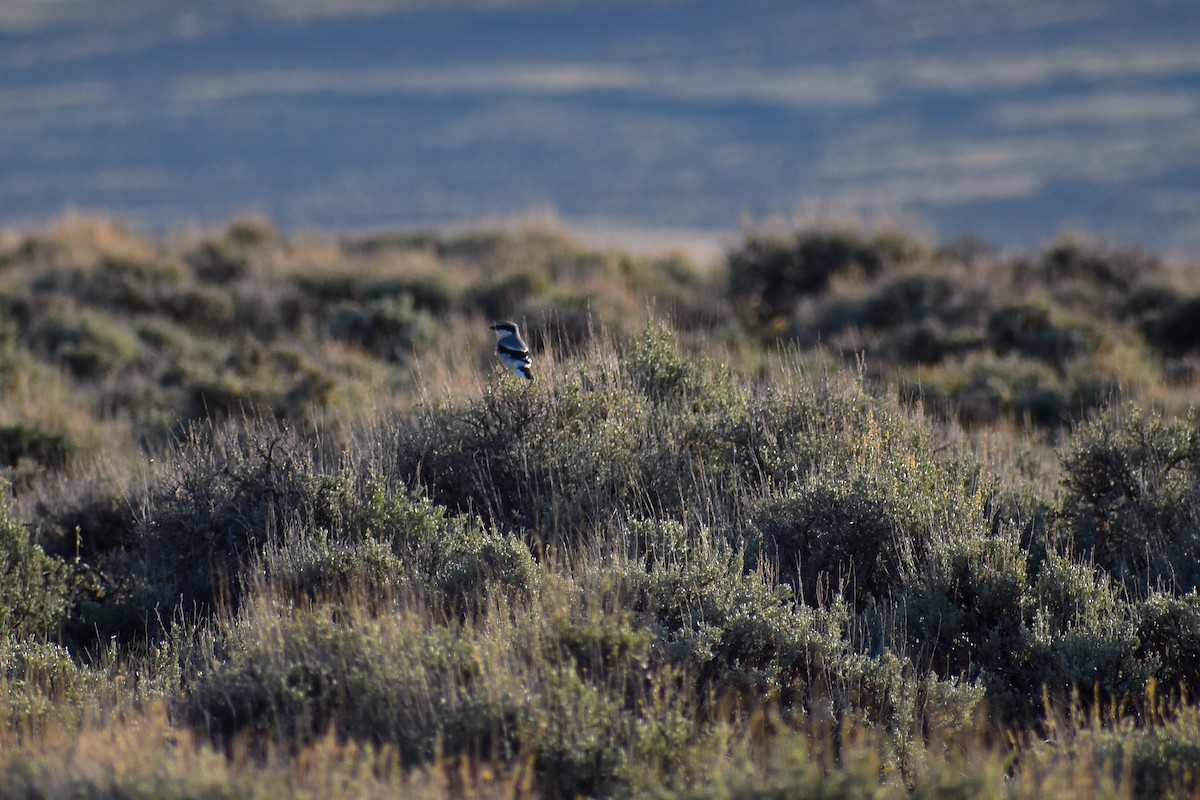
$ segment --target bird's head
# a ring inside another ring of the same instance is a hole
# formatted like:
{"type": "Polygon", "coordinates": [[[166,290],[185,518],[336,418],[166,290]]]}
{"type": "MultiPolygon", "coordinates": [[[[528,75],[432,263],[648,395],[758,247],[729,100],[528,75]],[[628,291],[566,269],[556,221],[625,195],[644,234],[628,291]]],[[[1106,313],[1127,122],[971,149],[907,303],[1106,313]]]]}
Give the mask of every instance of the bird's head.
{"type": "Polygon", "coordinates": [[[514,322],[508,321],[500,321],[490,326],[490,329],[494,331],[499,335],[505,333],[517,333],[517,328],[514,322]]]}

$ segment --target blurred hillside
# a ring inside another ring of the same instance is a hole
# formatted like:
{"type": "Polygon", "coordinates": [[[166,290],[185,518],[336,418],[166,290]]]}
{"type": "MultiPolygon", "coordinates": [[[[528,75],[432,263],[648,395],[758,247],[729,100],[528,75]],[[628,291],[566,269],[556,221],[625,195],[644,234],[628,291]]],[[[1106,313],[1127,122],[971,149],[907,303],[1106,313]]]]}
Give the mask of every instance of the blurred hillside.
{"type": "Polygon", "coordinates": [[[70,206],[111,211],[150,231],[191,218],[207,225],[246,212],[266,213],[288,232],[308,226],[343,229],[474,221],[549,209],[587,227],[734,230],[741,220],[822,208],[924,224],[946,239],[971,232],[1005,247],[1040,248],[1064,227],[1100,233],[1115,244],[1141,244],[1166,254],[1200,254],[1200,56],[1200,14],[1193,3],[1170,0],[1132,5],[1114,0],[986,3],[754,2],[413,2],[409,0],[177,3],[6,0],[0,3],[0,222],[41,224],[70,206]]]}

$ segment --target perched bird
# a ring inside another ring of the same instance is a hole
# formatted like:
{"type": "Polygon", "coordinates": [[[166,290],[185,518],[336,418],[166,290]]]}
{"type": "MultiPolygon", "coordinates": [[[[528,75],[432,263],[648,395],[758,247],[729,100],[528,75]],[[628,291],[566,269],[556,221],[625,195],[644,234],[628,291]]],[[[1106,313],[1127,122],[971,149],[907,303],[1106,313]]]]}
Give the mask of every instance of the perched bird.
{"type": "Polygon", "coordinates": [[[510,321],[500,321],[490,326],[497,336],[496,355],[505,366],[529,380],[533,380],[529,348],[521,337],[515,324],[510,321]]]}

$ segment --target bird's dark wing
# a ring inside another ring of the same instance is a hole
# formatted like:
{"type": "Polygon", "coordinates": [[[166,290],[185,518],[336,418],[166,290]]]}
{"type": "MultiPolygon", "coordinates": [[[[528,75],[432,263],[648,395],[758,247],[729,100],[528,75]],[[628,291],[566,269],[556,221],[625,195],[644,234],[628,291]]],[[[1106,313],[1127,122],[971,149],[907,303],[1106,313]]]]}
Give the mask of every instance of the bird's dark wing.
{"type": "Polygon", "coordinates": [[[516,358],[528,358],[529,354],[529,350],[525,348],[518,349],[509,347],[502,344],[497,344],[497,352],[516,358]]]}

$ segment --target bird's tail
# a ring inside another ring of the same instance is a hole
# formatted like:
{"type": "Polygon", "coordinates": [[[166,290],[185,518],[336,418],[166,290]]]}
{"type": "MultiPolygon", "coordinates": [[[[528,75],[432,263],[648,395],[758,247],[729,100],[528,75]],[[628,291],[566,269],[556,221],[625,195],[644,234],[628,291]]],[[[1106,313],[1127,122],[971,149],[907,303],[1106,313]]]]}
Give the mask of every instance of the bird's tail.
{"type": "Polygon", "coordinates": [[[531,381],[534,379],[530,367],[524,366],[519,368],[522,375],[527,379],[531,381]]]}

